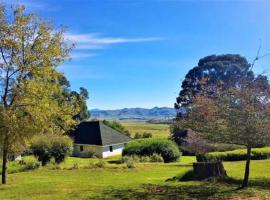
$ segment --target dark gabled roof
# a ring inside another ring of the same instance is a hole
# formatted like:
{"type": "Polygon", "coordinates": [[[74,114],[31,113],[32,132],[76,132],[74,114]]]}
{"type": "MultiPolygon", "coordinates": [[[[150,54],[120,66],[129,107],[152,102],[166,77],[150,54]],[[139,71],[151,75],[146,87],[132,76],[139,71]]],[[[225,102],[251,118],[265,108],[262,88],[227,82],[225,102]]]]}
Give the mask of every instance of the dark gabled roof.
{"type": "Polygon", "coordinates": [[[83,122],[79,124],[75,130],[72,133],[74,139],[74,143],[81,144],[100,145],[105,146],[109,145],[122,143],[126,143],[132,140],[131,138],[107,126],[100,121],[86,121],[88,122],[83,122]]]}

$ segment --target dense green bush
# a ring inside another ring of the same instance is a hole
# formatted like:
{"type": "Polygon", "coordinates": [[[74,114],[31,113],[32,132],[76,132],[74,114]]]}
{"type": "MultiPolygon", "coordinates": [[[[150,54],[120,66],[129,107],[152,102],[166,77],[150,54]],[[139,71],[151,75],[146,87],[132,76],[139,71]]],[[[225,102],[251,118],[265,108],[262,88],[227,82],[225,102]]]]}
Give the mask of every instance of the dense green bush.
{"type": "Polygon", "coordinates": [[[54,158],[56,163],[58,164],[64,161],[65,158],[72,153],[73,147],[73,143],[71,139],[67,136],[56,136],[55,138],[54,136],[51,147],[51,154],[53,158],[54,158]]]}
{"type": "MultiPolygon", "coordinates": [[[[237,150],[221,152],[213,152],[202,155],[197,155],[197,160],[198,162],[207,161],[215,161],[219,160],[226,161],[235,161],[246,160],[246,150],[244,149],[239,149],[237,150]]],[[[256,148],[252,149],[251,155],[251,159],[254,160],[261,160],[270,158],[270,147],[266,147],[264,148],[256,148]]]]}
{"type": "Polygon", "coordinates": [[[161,155],[154,153],[154,154],[150,156],[150,162],[164,162],[163,157],[161,155]]]}
{"type": "Polygon", "coordinates": [[[41,136],[35,137],[31,143],[30,147],[33,153],[38,159],[42,164],[43,166],[50,162],[51,158],[54,158],[56,163],[61,163],[72,151],[73,144],[71,139],[67,136],[43,135],[41,136]]]}
{"type": "Polygon", "coordinates": [[[159,154],[161,155],[165,163],[166,162],[173,162],[178,160],[180,156],[180,152],[176,144],[173,142],[167,139],[156,139],[150,138],[152,139],[141,139],[135,140],[131,142],[126,145],[123,151],[123,156],[131,156],[135,155],[142,156],[150,156],[154,154],[154,153],[159,154]]]}
{"type": "Polygon", "coordinates": [[[31,149],[35,157],[36,156],[38,160],[39,161],[42,163],[42,166],[45,166],[50,160],[52,156],[51,153],[52,146],[51,139],[44,135],[36,137],[35,137],[31,143],[30,149],[31,149]]]}

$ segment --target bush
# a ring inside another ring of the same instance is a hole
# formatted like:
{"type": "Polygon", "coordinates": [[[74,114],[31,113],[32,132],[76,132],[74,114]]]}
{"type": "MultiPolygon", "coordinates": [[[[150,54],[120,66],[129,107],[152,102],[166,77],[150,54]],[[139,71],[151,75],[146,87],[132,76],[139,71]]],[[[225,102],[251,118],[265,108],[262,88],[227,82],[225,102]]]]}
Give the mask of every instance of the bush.
{"type": "Polygon", "coordinates": [[[150,133],[144,132],[143,134],[137,133],[134,135],[134,139],[147,138],[152,138],[152,133],[150,133]]]}
{"type": "Polygon", "coordinates": [[[123,156],[135,156],[133,155],[142,156],[150,156],[156,153],[161,155],[165,163],[166,162],[173,162],[178,160],[180,156],[180,152],[176,144],[173,142],[169,140],[165,139],[154,139],[150,138],[152,139],[141,139],[135,140],[131,142],[126,145],[123,151],[123,156]]]}
{"type": "Polygon", "coordinates": [[[58,164],[64,161],[65,158],[72,153],[73,147],[73,143],[71,139],[67,136],[55,136],[57,137],[53,137],[52,146],[50,150],[51,152],[52,157],[54,158],[56,163],[58,164]]]}
{"type": "MultiPolygon", "coordinates": [[[[246,160],[246,150],[244,149],[239,149],[237,150],[221,152],[213,152],[202,155],[197,155],[196,157],[198,162],[218,161],[237,161],[246,160]]],[[[263,148],[253,148],[251,154],[251,159],[254,160],[261,160],[270,158],[270,147],[267,147],[263,148]]]]}
{"type": "Polygon", "coordinates": [[[134,139],[138,139],[142,138],[142,134],[138,133],[136,133],[134,137],[134,139]]]}
{"type": "Polygon", "coordinates": [[[36,169],[40,167],[40,162],[36,159],[33,157],[28,157],[30,158],[25,158],[23,164],[23,169],[26,170],[31,170],[36,169]]]}
{"type": "Polygon", "coordinates": [[[50,160],[52,156],[51,153],[52,146],[51,141],[47,136],[43,135],[41,136],[35,137],[32,142],[30,147],[35,157],[36,156],[38,160],[39,161],[42,163],[42,166],[45,166],[50,160]]]}
{"type": "Polygon", "coordinates": [[[33,153],[38,159],[42,164],[42,167],[50,162],[51,158],[54,158],[56,163],[58,164],[64,161],[65,157],[69,155],[72,151],[73,144],[71,139],[67,136],[43,135],[42,136],[38,136],[34,138],[31,144],[31,149],[33,153]]]}
{"type": "Polygon", "coordinates": [[[144,138],[152,138],[152,133],[150,133],[144,132],[142,136],[144,138]]]}
{"type": "Polygon", "coordinates": [[[161,155],[154,153],[154,154],[150,156],[150,162],[164,162],[163,157],[161,155]]]}

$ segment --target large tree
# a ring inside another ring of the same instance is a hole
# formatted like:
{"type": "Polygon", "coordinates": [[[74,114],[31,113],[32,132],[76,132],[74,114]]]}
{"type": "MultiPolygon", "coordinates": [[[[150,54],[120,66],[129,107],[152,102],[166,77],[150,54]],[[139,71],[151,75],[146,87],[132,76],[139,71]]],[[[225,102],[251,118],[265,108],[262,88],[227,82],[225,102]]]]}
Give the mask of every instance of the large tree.
{"type": "Polygon", "coordinates": [[[239,79],[246,75],[247,71],[250,69],[250,65],[245,58],[237,54],[226,54],[222,55],[213,55],[207,56],[199,60],[198,65],[194,67],[186,74],[185,78],[182,83],[181,88],[179,95],[176,100],[175,107],[178,111],[183,111],[183,109],[187,109],[192,104],[194,96],[204,94],[204,95],[211,96],[215,95],[218,91],[235,85],[239,79]],[[207,93],[204,92],[207,91],[207,93]]]}
{"type": "Polygon", "coordinates": [[[248,72],[244,78],[238,80],[236,87],[231,86],[215,95],[215,97],[210,97],[206,95],[198,95],[193,98],[193,105],[187,113],[177,122],[180,127],[189,128],[198,133],[202,137],[210,141],[242,145],[247,147],[247,155],[245,171],[242,187],[246,187],[248,185],[251,154],[251,149],[255,147],[260,147],[265,145],[269,145],[270,141],[270,86],[267,77],[260,75],[256,77],[252,72],[248,72]]]}
{"type": "Polygon", "coordinates": [[[67,59],[72,46],[67,45],[64,40],[62,29],[56,29],[50,24],[38,17],[32,14],[26,14],[24,7],[12,7],[12,13],[9,13],[3,4],[0,8],[0,88],[0,148],[2,155],[2,183],[6,184],[7,164],[7,156],[16,149],[19,145],[23,144],[35,134],[50,133],[62,133],[76,122],[71,118],[77,111],[75,100],[67,100],[62,94],[64,89],[60,82],[62,75],[57,72],[57,66],[67,59]]]}
{"type": "MultiPolygon", "coordinates": [[[[194,98],[199,95],[203,95],[209,97],[213,97],[219,93],[227,88],[231,87],[235,87],[239,79],[241,79],[246,76],[247,73],[251,66],[245,58],[237,54],[226,54],[222,55],[213,55],[207,56],[199,60],[198,65],[194,67],[186,74],[185,78],[182,82],[181,89],[177,98],[176,99],[175,107],[177,111],[176,121],[180,119],[184,113],[189,112],[189,110],[193,105],[194,98]]],[[[171,129],[171,138],[181,146],[186,145],[188,140],[188,132],[180,127],[173,123],[171,129]]],[[[192,137],[194,138],[197,136],[193,135],[192,137]]],[[[200,141],[203,143],[205,141],[200,141]]]]}

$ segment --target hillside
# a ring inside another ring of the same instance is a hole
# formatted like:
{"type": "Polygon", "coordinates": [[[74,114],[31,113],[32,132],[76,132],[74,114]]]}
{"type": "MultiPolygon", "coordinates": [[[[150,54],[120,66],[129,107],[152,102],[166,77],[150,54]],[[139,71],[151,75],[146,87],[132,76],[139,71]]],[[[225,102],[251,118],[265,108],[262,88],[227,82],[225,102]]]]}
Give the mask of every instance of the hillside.
{"type": "Polygon", "coordinates": [[[137,121],[157,120],[166,120],[174,118],[176,114],[176,112],[174,108],[164,107],[155,107],[150,109],[142,108],[128,108],[113,110],[102,110],[96,109],[90,110],[92,119],[99,119],[116,120],[137,121]]]}

